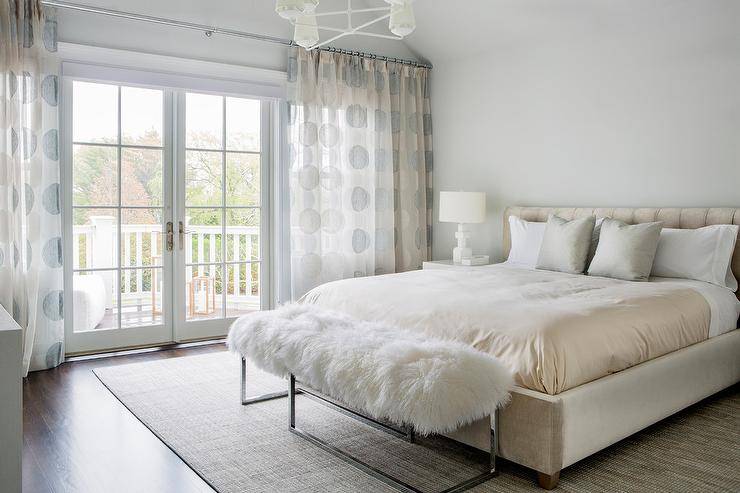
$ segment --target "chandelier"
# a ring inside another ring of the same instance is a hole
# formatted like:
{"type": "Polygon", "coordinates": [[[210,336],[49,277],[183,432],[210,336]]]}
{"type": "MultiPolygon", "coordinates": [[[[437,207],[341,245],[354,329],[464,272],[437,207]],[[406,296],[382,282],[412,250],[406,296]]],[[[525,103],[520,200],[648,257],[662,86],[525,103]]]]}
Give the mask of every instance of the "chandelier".
{"type": "Polygon", "coordinates": [[[316,12],[320,0],[277,0],[275,10],[282,17],[290,21],[294,28],[294,42],[307,50],[311,50],[323,46],[347,35],[359,35],[399,40],[412,33],[415,28],[415,20],[412,5],[413,0],[384,0],[389,5],[381,7],[352,9],[352,0],[347,0],[347,9],[320,13],[316,12]],[[347,24],[345,28],[322,26],[318,24],[317,18],[330,16],[346,16],[347,24]],[[363,29],[389,18],[389,30],[393,35],[370,32],[363,29]],[[353,21],[353,14],[365,14],[376,13],[381,14],[372,20],[355,25],[353,21]],[[319,29],[335,33],[332,37],[321,41],[319,35],[319,29]]]}

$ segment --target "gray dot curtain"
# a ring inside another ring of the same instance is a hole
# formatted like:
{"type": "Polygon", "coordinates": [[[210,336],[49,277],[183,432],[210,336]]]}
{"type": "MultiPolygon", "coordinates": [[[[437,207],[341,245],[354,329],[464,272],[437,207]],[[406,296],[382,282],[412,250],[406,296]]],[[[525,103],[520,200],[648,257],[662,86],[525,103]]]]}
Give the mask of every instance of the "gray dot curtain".
{"type": "Polygon", "coordinates": [[[288,146],[290,201],[291,277],[292,296],[295,300],[319,284],[345,278],[367,276],[418,269],[431,253],[432,170],[433,166],[429,69],[324,51],[292,48],[288,62],[288,146]]]}
{"type": "Polygon", "coordinates": [[[63,357],[63,285],[60,186],[60,164],[58,118],[59,90],[59,63],[55,55],[57,48],[57,24],[53,9],[44,9],[38,0],[1,0],[0,5],[0,129],[0,302],[24,330],[24,375],[30,370],[49,368],[59,364],[63,357]]]}

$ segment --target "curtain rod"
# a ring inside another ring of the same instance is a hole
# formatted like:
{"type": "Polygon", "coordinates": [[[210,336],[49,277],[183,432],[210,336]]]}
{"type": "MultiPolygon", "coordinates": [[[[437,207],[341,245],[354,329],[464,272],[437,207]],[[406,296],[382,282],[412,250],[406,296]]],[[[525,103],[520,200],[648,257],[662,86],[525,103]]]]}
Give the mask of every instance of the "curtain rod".
{"type": "MultiPolygon", "coordinates": [[[[208,37],[218,34],[249,39],[283,45],[288,47],[297,46],[295,42],[288,39],[272,36],[205,25],[170,19],[85,5],[65,1],[47,0],[42,0],[41,3],[46,6],[133,20],[192,30],[201,31],[208,37]]],[[[363,52],[330,47],[320,47],[319,50],[350,55],[431,69],[433,65],[420,62],[389,57],[363,52]]]]}

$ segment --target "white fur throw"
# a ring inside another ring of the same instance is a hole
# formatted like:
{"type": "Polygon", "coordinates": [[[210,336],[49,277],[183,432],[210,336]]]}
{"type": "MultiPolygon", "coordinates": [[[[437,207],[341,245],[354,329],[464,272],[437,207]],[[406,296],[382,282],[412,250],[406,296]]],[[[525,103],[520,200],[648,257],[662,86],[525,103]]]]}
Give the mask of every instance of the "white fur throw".
{"type": "Polygon", "coordinates": [[[513,382],[512,374],[505,366],[493,357],[461,343],[428,338],[422,334],[379,323],[357,320],[347,315],[310,305],[288,305],[275,310],[259,312],[241,317],[234,322],[229,333],[227,343],[230,349],[248,358],[263,370],[284,377],[293,373],[299,381],[377,419],[385,419],[400,425],[411,424],[422,435],[448,432],[491,414],[495,408],[507,402],[513,382]]]}

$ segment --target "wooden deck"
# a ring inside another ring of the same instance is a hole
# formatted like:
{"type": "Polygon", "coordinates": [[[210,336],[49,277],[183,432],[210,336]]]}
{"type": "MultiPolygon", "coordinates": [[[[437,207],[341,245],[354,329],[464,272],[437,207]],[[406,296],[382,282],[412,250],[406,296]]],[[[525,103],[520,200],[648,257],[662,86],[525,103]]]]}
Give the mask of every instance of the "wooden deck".
{"type": "MultiPolygon", "coordinates": [[[[121,328],[163,324],[164,320],[162,314],[153,314],[150,307],[141,307],[141,309],[124,309],[121,315],[121,328]]],[[[115,311],[109,309],[102,320],[94,330],[110,328],[117,328],[117,315],[115,311]]],[[[249,305],[238,308],[227,308],[226,313],[226,318],[236,317],[259,310],[259,305],[247,306],[249,305]]],[[[220,308],[215,312],[209,315],[201,314],[186,318],[187,321],[212,319],[221,317],[220,308]]]]}

